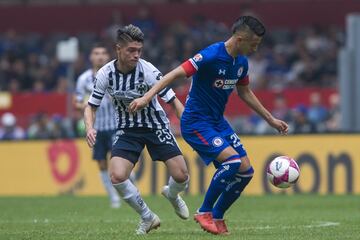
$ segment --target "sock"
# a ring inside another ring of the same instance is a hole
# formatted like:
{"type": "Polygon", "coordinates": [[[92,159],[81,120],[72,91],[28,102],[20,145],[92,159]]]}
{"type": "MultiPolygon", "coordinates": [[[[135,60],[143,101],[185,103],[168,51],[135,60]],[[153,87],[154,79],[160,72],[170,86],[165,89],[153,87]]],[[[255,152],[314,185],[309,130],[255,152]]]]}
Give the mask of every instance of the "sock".
{"type": "Polygon", "coordinates": [[[116,184],[113,185],[120,195],[137,213],[141,215],[141,218],[146,219],[151,217],[152,216],[151,211],[146,204],[140,195],[139,191],[138,190],[132,182],[128,179],[126,181],[116,184]]]}
{"type": "Polygon", "coordinates": [[[249,168],[249,169],[243,172],[238,172],[235,176],[234,181],[231,182],[226,188],[219,198],[218,202],[217,202],[212,211],[214,220],[215,219],[223,219],[224,214],[228,209],[240,196],[245,187],[246,187],[252,178],[254,173],[254,171],[252,167],[249,168]]]}
{"type": "Polygon", "coordinates": [[[104,187],[111,201],[116,202],[120,201],[119,195],[118,194],[114,188],[112,184],[109,176],[108,171],[104,170],[101,170],[100,173],[101,179],[104,187]]]}
{"type": "Polygon", "coordinates": [[[231,179],[233,179],[238,171],[241,164],[240,155],[233,155],[225,160],[219,167],[215,173],[213,177],[209,187],[207,191],[202,205],[199,209],[199,212],[211,212],[213,208],[214,204],[220,195],[225,189],[231,179]]]}
{"type": "Polygon", "coordinates": [[[177,198],[178,193],[182,192],[183,191],[188,187],[189,178],[188,176],[187,180],[181,183],[176,182],[171,176],[170,176],[168,184],[169,188],[169,192],[168,195],[170,198],[177,198]]]}
{"type": "Polygon", "coordinates": [[[130,174],[129,178],[132,183],[135,184],[136,180],[136,177],[134,172],[132,171],[130,174]]]}

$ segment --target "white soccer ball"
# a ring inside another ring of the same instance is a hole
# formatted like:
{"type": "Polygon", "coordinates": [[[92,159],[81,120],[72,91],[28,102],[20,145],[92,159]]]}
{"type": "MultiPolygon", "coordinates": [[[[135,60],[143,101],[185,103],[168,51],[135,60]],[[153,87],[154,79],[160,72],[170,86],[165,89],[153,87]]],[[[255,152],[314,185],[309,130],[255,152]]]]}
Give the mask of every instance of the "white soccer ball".
{"type": "Polygon", "coordinates": [[[300,170],[295,160],[287,156],[280,156],[275,158],[275,159],[271,161],[267,168],[267,177],[270,182],[270,183],[279,188],[287,188],[291,186],[296,183],[299,178],[300,174],[300,170]]]}

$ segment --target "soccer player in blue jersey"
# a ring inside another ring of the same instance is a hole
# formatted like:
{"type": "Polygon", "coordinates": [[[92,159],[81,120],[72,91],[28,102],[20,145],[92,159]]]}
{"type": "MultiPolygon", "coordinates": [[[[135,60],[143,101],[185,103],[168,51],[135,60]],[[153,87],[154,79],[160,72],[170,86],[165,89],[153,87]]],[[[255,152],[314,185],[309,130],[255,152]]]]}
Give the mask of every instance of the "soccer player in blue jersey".
{"type": "Polygon", "coordinates": [[[268,124],[283,134],[288,133],[288,125],[283,121],[275,118],[260,102],[249,87],[248,64],[247,55],[255,52],[265,33],[265,28],[259,20],[251,16],[243,16],[236,20],[232,27],[232,36],[226,41],[213,44],[202,50],[192,58],[187,61],[167,74],[142,97],[134,100],[130,105],[130,111],[135,112],[145,107],[153,96],[178,78],[193,77],[192,84],[181,120],[181,129],[183,137],[199,154],[207,165],[212,162],[217,169],[213,177],[202,204],[195,215],[194,218],[204,230],[214,234],[229,234],[223,216],[226,211],[239,197],[241,193],[251,180],[254,172],[246,152],[239,138],[224,118],[224,110],[230,94],[236,88],[239,96],[246,104],[266,120],[268,124]]]}

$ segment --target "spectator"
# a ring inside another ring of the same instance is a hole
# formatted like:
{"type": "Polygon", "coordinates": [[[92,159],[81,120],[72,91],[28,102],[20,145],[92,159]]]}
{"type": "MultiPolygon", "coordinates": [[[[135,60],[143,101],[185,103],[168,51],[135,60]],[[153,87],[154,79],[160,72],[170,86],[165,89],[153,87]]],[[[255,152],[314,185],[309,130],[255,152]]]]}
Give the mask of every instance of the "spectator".
{"type": "Polygon", "coordinates": [[[11,113],[7,112],[6,114],[5,112],[1,118],[1,121],[2,127],[0,127],[0,140],[18,140],[25,139],[25,134],[24,130],[20,127],[16,125],[16,117],[11,113]]]}
{"type": "Polygon", "coordinates": [[[307,113],[307,117],[309,121],[314,127],[316,132],[324,132],[325,130],[325,122],[328,117],[328,112],[324,105],[323,107],[321,96],[318,92],[315,92],[310,95],[310,105],[307,113]]]}
{"type": "Polygon", "coordinates": [[[292,121],[289,128],[290,132],[295,134],[304,133],[314,133],[316,130],[314,126],[308,121],[307,116],[308,110],[304,105],[300,104],[293,109],[292,114],[292,121]]]}
{"type": "Polygon", "coordinates": [[[339,131],[341,126],[340,125],[341,118],[340,111],[340,100],[339,95],[338,93],[334,93],[329,96],[329,104],[330,104],[328,117],[326,121],[326,125],[327,131],[334,132],[339,131]]]}
{"type": "Polygon", "coordinates": [[[55,127],[53,123],[49,119],[46,113],[38,113],[35,117],[33,122],[30,126],[28,130],[28,135],[29,139],[51,139],[55,137],[54,134],[55,133],[54,128],[55,127]]]}

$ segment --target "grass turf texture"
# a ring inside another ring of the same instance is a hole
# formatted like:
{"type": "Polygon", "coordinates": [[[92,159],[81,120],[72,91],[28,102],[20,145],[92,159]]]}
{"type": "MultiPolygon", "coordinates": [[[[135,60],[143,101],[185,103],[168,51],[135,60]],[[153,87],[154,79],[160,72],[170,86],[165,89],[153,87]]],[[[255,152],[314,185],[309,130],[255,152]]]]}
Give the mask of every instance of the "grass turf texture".
{"type": "MultiPolygon", "coordinates": [[[[179,219],[175,214],[169,202],[163,196],[155,196],[145,197],[145,200],[152,210],[157,213],[161,220],[161,227],[145,236],[136,236],[134,231],[140,218],[123,202],[121,209],[110,209],[107,197],[75,197],[71,196],[51,197],[0,197],[0,240],[19,239],[92,239],[96,240],[107,239],[177,239],[268,239],[360,239],[360,196],[338,196],[296,195],[292,196],[282,195],[267,196],[255,197],[245,196],[233,206],[225,217],[231,234],[230,236],[216,236],[203,232],[192,218],[186,221],[179,219]]],[[[186,196],[185,199],[191,212],[193,214],[202,201],[202,196],[186,196]]]]}

